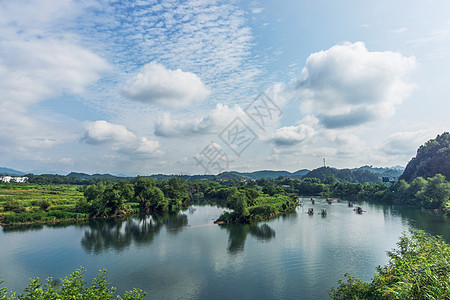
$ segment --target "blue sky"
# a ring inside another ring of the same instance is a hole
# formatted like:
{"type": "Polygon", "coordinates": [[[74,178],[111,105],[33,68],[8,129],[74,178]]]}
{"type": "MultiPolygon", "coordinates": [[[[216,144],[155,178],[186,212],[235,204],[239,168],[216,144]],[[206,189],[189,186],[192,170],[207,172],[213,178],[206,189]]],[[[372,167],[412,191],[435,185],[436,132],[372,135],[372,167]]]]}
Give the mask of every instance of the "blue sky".
{"type": "Polygon", "coordinates": [[[24,171],[42,171],[129,174],[178,173],[191,174],[216,173],[227,170],[250,171],[265,169],[296,171],[304,168],[313,169],[322,165],[325,157],[329,166],[349,168],[365,165],[384,166],[405,165],[423,142],[449,129],[448,119],[450,86],[450,3],[443,1],[256,1],[116,1],[78,0],[0,1],[0,165],[24,171]]]}

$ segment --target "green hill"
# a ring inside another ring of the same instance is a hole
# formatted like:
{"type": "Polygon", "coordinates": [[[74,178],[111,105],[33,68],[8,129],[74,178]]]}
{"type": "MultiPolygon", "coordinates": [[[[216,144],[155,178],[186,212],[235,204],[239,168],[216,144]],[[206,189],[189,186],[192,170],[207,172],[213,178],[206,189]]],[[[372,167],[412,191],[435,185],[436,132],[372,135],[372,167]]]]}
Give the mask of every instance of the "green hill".
{"type": "Polygon", "coordinates": [[[450,136],[449,132],[444,132],[443,134],[439,135],[434,139],[428,141],[417,150],[417,155],[410,160],[403,174],[400,178],[410,183],[414,178],[419,177],[427,178],[432,177],[437,174],[441,174],[445,176],[447,180],[450,180],[450,136]]]}

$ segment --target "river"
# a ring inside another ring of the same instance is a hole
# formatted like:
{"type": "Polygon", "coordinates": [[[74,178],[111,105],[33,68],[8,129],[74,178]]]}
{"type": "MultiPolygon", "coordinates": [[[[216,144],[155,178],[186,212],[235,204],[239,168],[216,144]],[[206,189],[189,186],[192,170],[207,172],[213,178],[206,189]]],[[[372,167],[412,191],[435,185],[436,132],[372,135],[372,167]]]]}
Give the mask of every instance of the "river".
{"type": "Polygon", "coordinates": [[[371,280],[377,265],[387,264],[386,251],[395,247],[401,233],[412,227],[443,236],[448,243],[450,239],[450,219],[417,209],[359,202],[365,211],[358,215],[345,202],[329,204],[319,198],[313,206],[308,199],[303,199],[304,205],[297,208],[296,212],[253,225],[214,225],[213,221],[223,212],[222,208],[211,206],[194,206],[173,216],[136,216],[120,220],[113,219],[94,221],[76,225],[61,225],[9,228],[0,231],[0,278],[5,279],[4,287],[21,292],[31,277],[37,276],[41,278],[62,278],[82,265],[86,270],[85,280],[90,281],[102,267],[108,269],[108,279],[121,293],[134,287],[142,289],[149,293],[148,299],[328,299],[328,289],[336,284],[345,272],[365,280],[371,280]],[[328,208],[328,215],[324,217],[316,213],[322,208],[328,208]],[[316,214],[310,216],[306,212],[309,207],[314,207],[316,214]]]}

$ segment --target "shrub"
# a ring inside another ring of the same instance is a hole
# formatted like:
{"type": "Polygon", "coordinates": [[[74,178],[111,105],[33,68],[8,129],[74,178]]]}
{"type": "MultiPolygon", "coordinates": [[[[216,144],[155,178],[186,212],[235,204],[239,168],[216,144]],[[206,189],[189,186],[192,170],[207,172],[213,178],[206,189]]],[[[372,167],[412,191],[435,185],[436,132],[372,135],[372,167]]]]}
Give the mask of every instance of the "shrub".
{"type": "Polygon", "coordinates": [[[43,200],[39,205],[40,208],[45,211],[51,206],[50,202],[47,200],[43,200]]]}
{"type": "Polygon", "coordinates": [[[19,201],[12,199],[5,201],[4,205],[4,211],[11,211],[17,213],[21,213],[25,211],[26,209],[19,201]]]}
{"type": "Polygon", "coordinates": [[[42,212],[26,213],[20,213],[16,214],[4,215],[3,223],[7,224],[24,223],[38,221],[42,220],[44,218],[45,214],[41,211],[42,212]]]}
{"type": "MultiPolygon", "coordinates": [[[[39,278],[33,278],[24,291],[18,297],[18,299],[35,299],[39,300],[50,299],[59,299],[63,300],[74,299],[86,300],[91,299],[105,300],[112,299],[118,299],[139,300],[144,298],[148,294],[139,289],[134,289],[125,293],[123,298],[116,294],[116,288],[107,282],[107,273],[105,269],[102,270],[98,277],[93,279],[92,283],[89,287],[83,278],[85,271],[82,267],[74,271],[73,273],[61,280],[61,285],[55,285],[54,281],[50,278],[47,278],[46,282],[41,283],[39,278]]],[[[5,288],[0,288],[0,299],[17,299],[15,292],[10,292],[5,288]]]]}
{"type": "Polygon", "coordinates": [[[53,210],[55,211],[50,211],[47,215],[47,216],[62,220],[67,219],[81,219],[86,217],[86,214],[81,213],[77,213],[59,210],[53,210]]]}
{"type": "Polygon", "coordinates": [[[266,204],[264,205],[254,206],[249,208],[249,210],[250,218],[253,219],[257,220],[260,219],[267,219],[271,216],[276,213],[276,211],[274,207],[270,205],[266,204]]]}
{"type": "Polygon", "coordinates": [[[346,275],[348,281],[344,282],[340,281],[338,287],[330,289],[330,296],[334,299],[450,299],[450,245],[446,244],[442,238],[430,236],[422,231],[411,230],[411,236],[403,235],[397,244],[398,248],[387,252],[390,259],[386,266],[377,268],[377,273],[371,282],[363,282],[356,278],[346,275]]]}

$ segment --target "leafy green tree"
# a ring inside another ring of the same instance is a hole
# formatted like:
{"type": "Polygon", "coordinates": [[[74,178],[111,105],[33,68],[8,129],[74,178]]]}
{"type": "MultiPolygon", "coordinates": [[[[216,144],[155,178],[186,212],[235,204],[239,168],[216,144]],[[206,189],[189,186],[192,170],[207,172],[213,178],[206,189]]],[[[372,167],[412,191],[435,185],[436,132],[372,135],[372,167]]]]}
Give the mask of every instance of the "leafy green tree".
{"type": "Polygon", "coordinates": [[[427,208],[440,208],[445,203],[450,200],[450,183],[446,181],[444,176],[440,174],[437,174],[433,177],[428,179],[428,182],[425,189],[423,193],[424,202],[423,206],[427,208]]]}
{"type": "Polygon", "coordinates": [[[238,219],[244,219],[247,215],[248,217],[249,213],[247,207],[247,198],[244,193],[239,191],[235,188],[234,189],[227,199],[227,207],[233,209],[238,219]]]}
{"type": "Polygon", "coordinates": [[[181,202],[186,202],[189,198],[188,186],[185,180],[175,177],[171,177],[164,186],[162,190],[163,190],[165,197],[167,197],[173,199],[180,199],[183,201],[181,202]]]}
{"type": "Polygon", "coordinates": [[[247,204],[250,206],[256,205],[256,200],[260,195],[260,194],[256,189],[252,188],[246,188],[244,191],[247,198],[247,204]]]}
{"type": "Polygon", "coordinates": [[[23,292],[17,296],[15,292],[10,292],[5,288],[0,288],[0,299],[12,299],[55,300],[67,300],[71,299],[88,300],[106,300],[113,299],[136,300],[142,299],[148,294],[139,289],[134,289],[124,293],[123,298],[119,295],[116,295],[116,288],[107,282],[107,273],[105,269],[102,270],[98,277],[94,278],[90,286],[87,286],[87,283],[83,278],[85,271],[82,267],[74,271],[73,273],[61,280],[61,285],[55,285],[52,278],[47,278],[46,282],[41,283],[39,278],[33,278],[23,292]]]}
{"type": "Polygon", "coordinates": [[[423,205],[421,204],[425,202],[425,199],[423,193],[426,188],[428,181],[421,177],[416,177],[411,183],[408,190],[407,191],[407,199],[410,199],[411,203],[412,203],[419,205],[423,205]]]}
{"type": "Polygon", "coordinates": [[[277,192],[277,188],[273,185],[269,185],[265,186],[262,190],[262,192],[271,196],[275,195],[277,192]]]}
{"type": "Polygon", "coordinates": [[[132,185],[125,181],[120,181],[112,185],[106,187],[100,197],[94,199],[92,203],[90,208],[90,212],[92,216],[111,216],[119,214],[125,209],[124,203],[133,199],[134,195],[134,190],[132,185]]]}
{"type": "Polygon", "coordinates": [[[139,178],[137,182],[136,182],[134,186],[135,198],[140,204],[142,210],[148,211],[155,210],[166,210],[168,201],[165,201],[164,193],[155,185],[155,181],[150,178],[139,178]]]}
{"type": "Polygon", "coordinates": [[[92,202],[92,201],[97,199],[101,197],[105,189],[105,185],[101,182],[97,184],[91,185],[85,189],[84,194],[85,197],[88,203],[92,202]]]}

